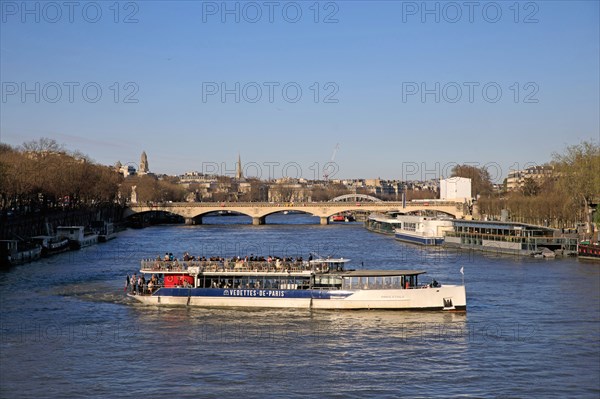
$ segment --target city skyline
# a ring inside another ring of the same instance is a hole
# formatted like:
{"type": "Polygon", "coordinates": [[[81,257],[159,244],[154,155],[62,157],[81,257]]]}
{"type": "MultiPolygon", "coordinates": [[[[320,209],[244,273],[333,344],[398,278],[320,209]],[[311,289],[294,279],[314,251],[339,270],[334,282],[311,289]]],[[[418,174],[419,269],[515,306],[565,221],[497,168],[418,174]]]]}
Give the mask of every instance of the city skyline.
{"type": "Polygon", "coordinates": [[[368,178],[427,180],[427,176],[447,177],[445,172],[457,163],[493,167],[495,182],[500,183],[510,170],[544,164],[568,145],[600,140],[600,110],[598,2],[478,2],[469,10],[462,3],[420,2],[322,2],[318,3],[284,2],[270,10],[261,2],[169,2],[120,3],[118,8],[99,2],[100,17],[95,18],[90,7],[59,11],[35,3],[25,10],[20,2],[3,2],[0,68],[2,72],[0,142],[15,145],[42,137],[52,137],[72,150],[80,150],[100,164],[137,163],[142,149],[148,153],[153,171],[174,175],[217,165],[220,172],[235,171],[236,156],[240,153],[245,165],[259,165],[262,178],[273,170],[276,178],[286,175],[311,179],[323,177],[323,166],[332,160],[337,168],[331,179],[368,178]]]}
{"type": "MultiPolygon", "coordinates": [[[[146,151],[142,151],[139,163],[133,162],[124,163],[119,160],[113,165],[105,165],[118,167],[125,177],[134,174],[145,174],[175,176],[179,177],[190,176],[221,177],[228,177],[235,180],[257,179],[263,181],[276,181],[288,179],[298,181],[318,181],[325,182],[329,180],[333,182],[354,181],[372,181],[379,180],[383,181],[428,182],[451,177],[453,166],[459,166],[458,164],[450,163],[431,170],[421,170],[419,164],[407,163],[402,166],[403,176],[388,178],[359,176],[340,178],[332,178],[316,175],[316,169],[311,169],[312,179],[298,173],[298,166],[291,162],[281,165],[267,162],[261,165],[255,162],[243,162],[240,153],[232,167],[231,162],[217,162],[204,163],[200,169],[189,169],[183,172],[172,174],[165,173],[159,170],[149,170],[148,165],[149,161],[146,151]],[[294,176],[276,173],[287,171],[293,172],[294,176]]],[[[512,174],[519,172],[516,176],[526,173],[528,169],[543,169],[548,163],[538,165],[527,165],[520,169],[511,169],[512,174]]],[[[494,170],[499,170],[499,165],[490,162],[484,165],[490,173],[492,183],[496,183],[494,177],[494,170]]],[[[330,170],[335,170],[334,162],[329,162],[324,165],[330,170]]],[[[503,176],[503,180],[511,177],[511,172],[507,176],[503,176]]]]}

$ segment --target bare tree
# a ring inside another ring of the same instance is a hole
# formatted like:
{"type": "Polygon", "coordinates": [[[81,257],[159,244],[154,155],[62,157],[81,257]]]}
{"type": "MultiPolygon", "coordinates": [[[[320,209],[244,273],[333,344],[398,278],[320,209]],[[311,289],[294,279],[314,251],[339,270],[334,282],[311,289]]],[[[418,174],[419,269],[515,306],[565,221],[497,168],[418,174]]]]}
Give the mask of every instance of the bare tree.
{"type": "Polygon", "coordinates": [[[34,140],[23,143],[21,147],[24,152],[34,152],[38,153],[49,152],[64,152],[65,150],[63,145],[59,144],[53,139],[43,137],[38,140],[34,140]]]}
{"type": "Polygon", "coordinates": [[[584,214],[588,232],[591,232],[592,215],[590,210],[593,203],[597,203],[600,199],[600,145],[592,142],[585,141],[579,144],[567,147],[564,154],[553,154],[553,156],[558,174],[558,183],[564,194],[570,196],[576,204],[580,204],[584,214]]]}
{"type": "Polygon", "coordinates": [[[483,168],[479,168],[469,165],[457,165],[452,170],[452,177],[462,177],[471,179],[472,191],[473,198],[478,196],[476,195],[488,195],[493,192],[493,187],[488,169],[483,168]]]}

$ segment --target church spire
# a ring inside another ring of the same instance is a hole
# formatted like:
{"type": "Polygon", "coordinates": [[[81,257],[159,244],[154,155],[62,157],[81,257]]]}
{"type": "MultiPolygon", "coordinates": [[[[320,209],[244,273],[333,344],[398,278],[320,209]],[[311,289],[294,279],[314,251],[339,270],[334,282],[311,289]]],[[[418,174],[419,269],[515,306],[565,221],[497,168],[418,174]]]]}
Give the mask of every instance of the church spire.
{"type": "Polygon", "coordinates": [[[149,172],[149,168],[147,156],[144,150],[141,155],[140,166],[139,164],[139,169],[138,173],[141,174],[146,174],[149,172]]]}
{"type": "Polygon", "coordinates": [[[241,161],[241,156],[238,152],[238,159],[236,169],[236,179],[238,180],[242,180],[243,178],[242,166],[241,161]]]}

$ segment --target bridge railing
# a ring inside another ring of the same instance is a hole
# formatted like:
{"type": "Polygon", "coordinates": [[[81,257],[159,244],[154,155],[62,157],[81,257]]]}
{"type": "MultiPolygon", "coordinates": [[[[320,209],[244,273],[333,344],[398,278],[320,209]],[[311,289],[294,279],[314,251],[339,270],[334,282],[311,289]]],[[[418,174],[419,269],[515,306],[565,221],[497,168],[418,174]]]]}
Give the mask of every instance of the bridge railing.
{"type": "MultiPolygon", "coordinates": [[[[166,202],[151,202],[147,203],[130,204],[129,207],[133,208],[138,207],[165,208],[190,207],[208,207],[212,208],[241,207],[347,207],[350,202],[269,202],[174,202],[170,203],[166,202]]],[[[462,202],[432,200],[432,202],[406,202],[405,207],[437,207],[441,206],[448,207],[455,207],[462,210],[463,206],[462,202]]],[[[355,206],[386,208],[392,206],[402,206],[404,203],[397,201],[384,201],[380,202],[356,202],[355,206]]]]}

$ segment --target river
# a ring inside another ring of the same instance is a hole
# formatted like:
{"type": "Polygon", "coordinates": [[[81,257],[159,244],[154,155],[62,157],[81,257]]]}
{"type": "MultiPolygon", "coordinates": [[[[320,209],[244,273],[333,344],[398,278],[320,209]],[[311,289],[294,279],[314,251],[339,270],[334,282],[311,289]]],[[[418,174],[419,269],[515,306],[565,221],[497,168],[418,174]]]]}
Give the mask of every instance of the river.
{"type": "Polygon", "coordinates": [[[319,226],[313,217],[301,215],[272,215],[263,226],[250,226],[248,217],[206,217],[202,226],[160,226],[122,232],[116,240],[17,267],[0,274],[0,398],[90,397],[154,398],[163,396],[188,398],[259,397],[469,397],[599,397],[600,385],[600,266],[571,259],[546,260],[424,248],[398,242],[391,237],[368,232],[359,223],[319,226]],[[124,296],[125,275],[139,270],[139,260],[171,252],[180,257],[186,251],[199,256],[271,255],[308,257],[309,252],[350,258],[349,268],[411,268],[428,270],[426,277],[449,284],[462,282],[460,267],[464,268],[468,307],[467,314],[379,311],[333,311],[148,307],[124,296]]]}

